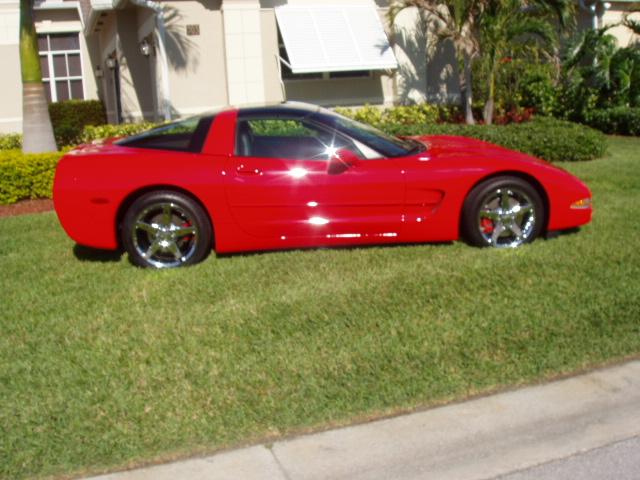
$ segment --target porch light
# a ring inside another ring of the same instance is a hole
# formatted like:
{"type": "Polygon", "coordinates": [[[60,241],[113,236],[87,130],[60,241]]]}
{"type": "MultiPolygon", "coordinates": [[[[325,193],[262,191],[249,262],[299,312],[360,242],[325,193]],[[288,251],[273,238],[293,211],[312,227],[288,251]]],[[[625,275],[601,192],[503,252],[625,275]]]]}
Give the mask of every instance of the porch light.
{"type": "Polygon", "coordinates": [[[143,39],[139,46],[140,47],[140,51],[143,56],[147,57],[150,55],[151,51],[151,46],[149,43],[146,38],[144,39],[143,39]]]}

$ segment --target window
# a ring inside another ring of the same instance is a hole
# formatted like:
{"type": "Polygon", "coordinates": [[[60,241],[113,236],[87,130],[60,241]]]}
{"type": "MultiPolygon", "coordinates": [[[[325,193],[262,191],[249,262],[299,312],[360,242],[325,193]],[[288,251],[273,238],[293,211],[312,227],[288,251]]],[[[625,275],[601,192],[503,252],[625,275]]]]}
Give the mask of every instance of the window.
{"type": "Polygon", "coordinates": [[[327,161],[337,150],[344,149],[352,150],[357,156],[363,156],[352,141],[338,133],[298,119],[276,118],[260,118],[258,119],[240,119],[238,123],[236,141],[236,152],[237,156],[327,161]]]}
{"type": "Polygon", "coordinates": [[[84,99],[84,90],[80,46],[78,33],[59,33],[54,34],[44,34],[38,35],[38,45],[43,82],[48,101],[55,102],[73,99],[84,99]]]}
{"type": "Polygon", "coordinates": [[[170,123],[136,135],[117,141],[115,144],[138,148],[156,149],[199,153],[202,149],[214,117],[211,115],[199,116],[191,117],[181,121],[170,123]]]}

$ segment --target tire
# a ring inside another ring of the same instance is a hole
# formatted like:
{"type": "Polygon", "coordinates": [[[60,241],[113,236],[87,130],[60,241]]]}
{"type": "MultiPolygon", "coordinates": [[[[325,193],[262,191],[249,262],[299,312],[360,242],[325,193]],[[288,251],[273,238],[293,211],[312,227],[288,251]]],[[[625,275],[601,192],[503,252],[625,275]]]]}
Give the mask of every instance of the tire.
{"type": "Polygon", "coordinates": [[[469,194],[464,203],[461,221],[461,232],[464,239],[470,244],[481,247],[508,248],[514,248],[533,241],[542,231],[545,225],[546,215],[543,201],[535,187],[525,180],[511,176],[502,176],[489,179],[477,185],[469,194]]]}
{"type": "Polygon", "coordinates": [[[133,202],[124,215],[121,227],[121,241],[132,263],[141,267],[158,268],[172,268],[195,264],[205,259],[212,249],[213,237],[210,219],[202,207],[195,201],[186,195],[172,191],[154,191],[142,195],[133,202]]]}

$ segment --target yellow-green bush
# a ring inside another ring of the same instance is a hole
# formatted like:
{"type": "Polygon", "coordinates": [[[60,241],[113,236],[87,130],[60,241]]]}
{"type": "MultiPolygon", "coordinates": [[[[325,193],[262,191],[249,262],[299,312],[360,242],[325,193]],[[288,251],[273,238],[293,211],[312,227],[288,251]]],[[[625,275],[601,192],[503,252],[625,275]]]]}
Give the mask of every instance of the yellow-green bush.
{"type": "Polygon", "coordinates": [[[422,124],[429,124],[436,123],[440,118],[440,111],[437,105],[426,104],[421,104],[405,106],[398,106],[387,108],[383,108],[367,105],[363,107],[354,109],[348,108],[336,108],[335,111],[340,114],[356,120],[365,123],[378,127],[387,124],[411,125],[422,124]]]}
{"type": "Polygon", "coordinates": [[[86,126],[83,131],[82,135],[80,139],[82,143],[90,143],[95,140],[100,140],[113,137],[121,137],[133,135],[158,126],[159,124],[148,122],[142,122],[140,123],[136,123],[120,124],[116,125],[112,124],[108,124],[92,126],[86,126]]]}
{"type": "Polygon", "coordinates": [[[53,181],[56,166],[62,154],[58,153],[32,154],[24,154],[19,150],[0,151],[0,204],[10,204],[24,199],[51,198],[53,181]]]}
{"type": "Polygon", "coordinates": [[[22,135],[17,133],[12,133],[8,134],[0,134],[0,150],[4,150],[21,149],[22,147],[22,135]]]}

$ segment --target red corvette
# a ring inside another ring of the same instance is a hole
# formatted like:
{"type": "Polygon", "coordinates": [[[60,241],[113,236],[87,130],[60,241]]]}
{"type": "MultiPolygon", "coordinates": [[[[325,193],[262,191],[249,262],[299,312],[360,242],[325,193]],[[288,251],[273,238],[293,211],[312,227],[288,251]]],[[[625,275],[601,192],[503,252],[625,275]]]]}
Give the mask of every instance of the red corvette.
{"type": "Polygon", "coordinates": [[[78,244],[105,249],[125,248],[134,264],[147,267],[175,267],[200,262],[213,248],[218,252],[228,252],[320,246],[447,241],[462,237],[475,246],[518,247],[547,231],[567,229],[589,223],[592,214],[590,190],[572,175],[541,160],[478,140],[445,136],[399,139],[315,106],[289,103],[255,108],[230,108],[162,126],[136,136],[96,145],[84,145],[66,154],[58,165],[54,186],[55,210],[65,230],[78,244]]]}

